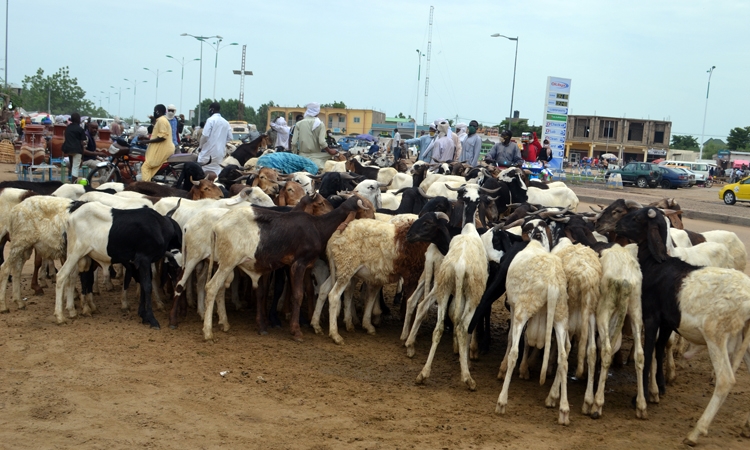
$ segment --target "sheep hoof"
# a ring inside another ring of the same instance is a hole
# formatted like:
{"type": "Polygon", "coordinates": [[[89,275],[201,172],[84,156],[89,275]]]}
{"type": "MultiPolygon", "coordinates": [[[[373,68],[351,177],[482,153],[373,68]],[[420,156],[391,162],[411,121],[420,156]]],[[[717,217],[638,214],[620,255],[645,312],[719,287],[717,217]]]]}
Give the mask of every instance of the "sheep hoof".
{"type": "Polygon", "coordinates": [[[344,342],[343,338],[339,335],[334,335],[336,336],[331,336],[331,337],[335,343],[339,345],[343,345],[344,343],[344,342]]]}
{"type": "Polygon", "coordinates": [[[591,418],[596,420],[600,418],[601,416],[601,415],[600,411],[596,410],[598,411],[593,411],[590,416],[591,418]]]}
{"type": "Polygon", "coordinates": [[[417,377],[415,383],[418,384],[423,384],[425,379],[428,378],[422,373],[420,373],[417,377]]]}
{"type": "Polygon", "coordinates": [[[169,328],[173,330],[175,330],[179,327],[176,325],[170,325],[169,328]]]}
{"type": "Polygon", "coordinates": [[[0,310],[0,314],[7,314],[11,311],[7,308],[0,310]]]}
{"type": "Polygon", "coordinates": [[[559,413],[558,423],[561,425],[567,426],[570,422],[569,417],[569,410],[561,410],[559,413]]]}
{"type": "Polygon", "coordinates": [[[353,324],[352,323],[348,323],[344,325],[346,326],[345,327],[347,332],[351,333],[355,332],[355,328],[353,324]]]}
{"type": "Polygon", "coordinates": [[[697,444],[697,440],[695,440],[689,437],[688,437],[683,440],[683,444],[693,447],[694,446],[697,444]]]}
{"type": "Polygon", "coordinates": [[[653,393],[649,393],[649,402],[651,403],[658,404],[660,401],[659,394],[653,393]]]}
{"type": "Polygon", "coordinates": [[[407,355],[409,358],[413,358],[415,355],[415,348],[412,346],[407,346],[407,355]]]}
{"type": "Polygon", "coordinates": [[[530,378],[530,374],[528,370],[528,369],[524,370],[519,371],[519,378],[525,380],[529,380],[530,378]]]}
{"type": "Polygon", "coordinates": [[[508,405],[498,403],[496,406],[495,413],[499,415],[504,415],[506,411],[506,406],[508,405]]]}
{"type": "Polygon", "coordinates": [[[553,408],[557,406],[557,399],[553,398],[548,396],[545,401],[545,404],[547,408],[553,408]]]}
{"type": "Polygon", "coordinates": [[[129,312],[129,308],[127,307],[121,307],[120,310],[122,313],[127,313],[129,312]]]}
{"type": "Polygon", "coordinates": [[[160,326],[157,322],[157,324],[151,324],[150,328],[157,330],[160,330],[160,326]]]}
{"type": "Polygon", "coordinates": [[[741,436],[745,437],[746,438],[750,438],[750,422],[746,424],[745,425],[742,432],[741,431],[741,436]]]}
{"type": "Polygon", "coordinates": [[[372,329],[368,329],[367,331],[369,335],[376,335],[377,333],[376,334],[376,329],[374,328],[370,328],[372,329]]]}
{"type": "Polygon", "coordinates": [[[472,391],[476,391],[476,382],[470,376],[465,382],[468,388],[472,391]]]}
{"type": "Polygon", "coordinates": [[[648,419],[647,415],[647,411],[645,409],[641,410],[642,409],[636,409],[636,417],[639,419],[643,420],[647,420],[648,419]]]}
{"type": "Polygon", "coordinates": [[[209,341],[213,340],[213,335],[211,331],[208,332],[204,331],[204,339],[205,341],[209,341]]]}
{"type": "Polygon", "coordinates": [[[259,330],[258,333],[258,335],[268,335],[268,332],[265,330],[259,330]]]}
{"type": "Polygon", "coordinates": [[[34,291],[34,295],[36,296],[40,296],[44,295],[44,290],[40,287],[35,287],[37,288],[32,288],[34,291]]]}
{"type": "MultiPolygon", "coordinates": [[[[230,326],[227,322],[227,324],[222,324],[222,331],[224,332],[228,332],[230,328],[230,326]]],[[[266,333],[267,335],[267,332],[266,333]]]]}
{"type": "Polygon", "coordinates": [[[319,335],[323,335],[323,331],[321,327],[319,326],[313,326],[313,327],[315,334],[319,335]]]}

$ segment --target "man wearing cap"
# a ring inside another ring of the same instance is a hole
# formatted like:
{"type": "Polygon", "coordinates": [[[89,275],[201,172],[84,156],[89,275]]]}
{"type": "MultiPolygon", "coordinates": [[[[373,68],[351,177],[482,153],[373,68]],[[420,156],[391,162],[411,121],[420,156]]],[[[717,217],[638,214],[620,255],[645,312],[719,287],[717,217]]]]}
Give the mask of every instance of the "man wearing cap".
{"type": "Polygon", "coordinates": [[[511,130],[504,130],[501,134],[501,142],[495,144],[487,155],[485,161],[496,163],[497,165],[506,167],[518,164],[523,162],[519,148],[515,142],[511,141],[512,135],[511,130]]]}
{"type": "Polygon", "coordinates": [[[172,129],[172,140],[175,147],[179,145],[177,129],[178,125],[176,115],[176,108],[173,104],[169,104],[167,108],[167,115],[166,115],[172,129]]]}
{"type": "Polygon", "coordinates": [[[460,160],[472,166],[477,166],[482,144],[481,139],[477,134],[478,124],[477,120],[472,120],[469,125],[467,135],[462,144],[462,152],[460,160]]]}
{"type": "Polygon", "coordinates": [[[334,155],[338,152],[329,148],[325,139],[326,135],[325,128],[318,117],[320,110],[320,105],[317,103],[311,103],[306,106],[306,111],[303,119],[295,124],[294,133],[292,137],[292,148],[298,151],[298,155],[311,159],[319,168],[323,168],[330,155],[334,155]]]}
{"type": "Polygon", "coordinates": [[[200,140],[200,152],[198,158],[198,163],[204,165],[203,169],[207,176],[211,172],[216,173],[217,177],[221,170],[220,164],[224,158],[226,150],[226,144],[233,139],[231,127],[227,121],[220,115],[220,104],[214,101],[209,107],[209,117],[205,123],[200,140]],[[210,164],[206,164],[211,160],[210,164]]]}

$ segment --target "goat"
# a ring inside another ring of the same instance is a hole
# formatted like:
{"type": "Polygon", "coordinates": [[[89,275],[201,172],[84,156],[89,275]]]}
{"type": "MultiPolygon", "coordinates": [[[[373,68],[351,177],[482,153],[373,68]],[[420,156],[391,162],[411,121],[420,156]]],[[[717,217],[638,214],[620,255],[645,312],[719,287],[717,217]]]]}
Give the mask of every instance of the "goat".
{"type": "MultiPolygon", "coordinates": [[[[714,392],[712,398],[695,427],[684,440],[684,444],[695,445],[700,434],[707,434],[709,426],[736,381],[734,375],[742,359],[750,368],[750,355],[747,351],[750,344],[750,299],[747,294],[750,290],[750,279],[744,274],[735,270],[716,268],[699,268],[667,255],[666,242],[668,232],[663,213],[653,206],[630,212],[620,219],[615,226],[616,233],[638,243],[638,257],[643,276],[642,297],[645,343],[644,386],[647,382],[655,349],[656,351],[656,392],[651,385],[646,388],[650,400],[658,402],[658,396],[664,392],[664,376],[662,368],[666,343],[675,330],[688,341],[708,348],[716,379],[714,392]]],[[[744,424],[743,434],[750,435],[750,417],[744,424]]]]}

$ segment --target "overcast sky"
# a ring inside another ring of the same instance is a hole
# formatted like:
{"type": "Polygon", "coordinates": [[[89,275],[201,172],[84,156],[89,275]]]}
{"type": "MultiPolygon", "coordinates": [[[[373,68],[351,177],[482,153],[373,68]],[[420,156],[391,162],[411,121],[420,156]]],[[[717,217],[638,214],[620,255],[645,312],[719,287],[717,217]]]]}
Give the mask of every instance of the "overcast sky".
{"type": "MultiPolygon", "coordinates": [[[[401,112],[414,117],[418,104],[420,124],[424,110],[425,57],[422,63],[422,80],[417,94],[418,50],[427,51],[430,4],[435,6],[427,120],[443,117],[497,124],[509,113],[515,42],[489,36],[498,33],[519,38],[514,108],[537,125],[542,121],[546,76],[572,78],[571,113],[672,120],[674,134],[701,135],[709,67],[716,65],[711,84],[705,135],[723,138],[732,127],[750,125],[750,112],[738,106],[750,104],[749,76],[750,2],[737,0],[590,0],[468,1],[393,1],[361,2],[338,0],[302,1],[236,1],[152,0],[57,2],[10,0],[8,81],[17,83],[40,67],[50,74],[66,64],[89,98],[103,105],[117,115],[118,96],[110,86],[122,87],[121,116],[131,116],[134,104],[132,85],[122,79],[145,81],[137,86],[136,115],[142,119],[153,110],[156,76],[142,68],[174,71],[159,76],[158,103],[180,105],[180,65],[165,55],[191,60],[199,57],[201,43],[180,33],[223,36],[223,44],[238,42],[219,51],[216,98],[238,98],[240,80],[231,70],[240,68],[242,44],[247,44],[247,69],[255,73],[245,81],[245,103],[255,107],[270,100],[282,106],[342,100],[350,107],[373,108],[392,116],[401,112]]],[[[199,62],[186,65],[181,112],[186,114],[198,101],[199,62]]],[[[215,50],[204,43],[203,98],[213,95],[215,50]]]]}

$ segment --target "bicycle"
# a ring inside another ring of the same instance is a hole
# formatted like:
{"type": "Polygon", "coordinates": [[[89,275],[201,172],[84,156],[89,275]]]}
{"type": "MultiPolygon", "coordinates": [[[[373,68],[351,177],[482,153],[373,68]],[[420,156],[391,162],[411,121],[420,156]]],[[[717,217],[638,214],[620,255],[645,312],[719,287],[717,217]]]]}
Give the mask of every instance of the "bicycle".
{"type": "MultiPolygon", "coordinates": [[[[111,160],[98,163],[96,168],[91,171],[87,177],[88,184],[95,188],[102,184],[109,182],[124,182],[129,183],[137,180],[137,176],[139,172],[140,166],[145,160],[145,150],[115,145],[119,150],[115,153],[111,155],[111,160]]],[[[163,164],[158,172],[154,176],[151,181],[166,184],[172,185],[176,184],[180,174],[174,165],[168,161],[163,164]]]]}

